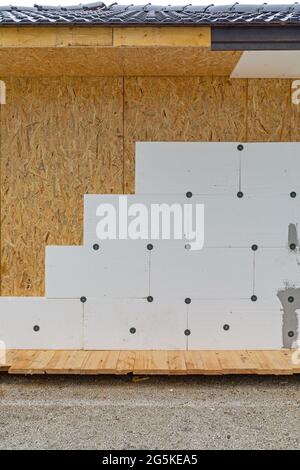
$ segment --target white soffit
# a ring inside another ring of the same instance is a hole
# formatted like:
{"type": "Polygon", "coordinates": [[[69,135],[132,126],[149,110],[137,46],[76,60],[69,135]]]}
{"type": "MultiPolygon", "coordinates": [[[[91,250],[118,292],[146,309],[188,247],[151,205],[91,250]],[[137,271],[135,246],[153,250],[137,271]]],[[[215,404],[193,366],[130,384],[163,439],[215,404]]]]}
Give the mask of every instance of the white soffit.
{"type": "Polygon", "coordinates": [[[244,51],[232,73],[230,78],[300,78],[300,51],[244,51]]]}

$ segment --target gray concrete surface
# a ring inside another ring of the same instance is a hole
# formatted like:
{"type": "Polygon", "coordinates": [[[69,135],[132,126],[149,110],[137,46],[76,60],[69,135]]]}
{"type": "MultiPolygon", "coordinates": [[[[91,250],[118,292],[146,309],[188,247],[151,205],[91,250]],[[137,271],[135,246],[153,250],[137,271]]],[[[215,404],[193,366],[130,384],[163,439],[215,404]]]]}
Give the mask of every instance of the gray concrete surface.
{"type": "Polygon", "coordinates": [[[300,449],[300,376],[286,377],[176,377],[152,377],[137,381],[130,377],[95,377],[55,376],[33,377],[11,376],[0,374],[0,449],[219,449],[300,449]]]}

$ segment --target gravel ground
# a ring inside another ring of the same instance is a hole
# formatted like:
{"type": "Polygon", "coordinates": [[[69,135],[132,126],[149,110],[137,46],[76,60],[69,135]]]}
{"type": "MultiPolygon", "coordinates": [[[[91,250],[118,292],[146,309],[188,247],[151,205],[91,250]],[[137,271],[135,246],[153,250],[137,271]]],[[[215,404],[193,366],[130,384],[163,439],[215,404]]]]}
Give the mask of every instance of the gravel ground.
{"type": "Polygon", "coordinates": [[[58,376],[41,376],[25,377],[0,374],[0,449],[208,449],[300,449],[300,376],[286,377],[242,377],[238,376],[216,377],[147,377],[143,378],[103,376],[94,377],[58,376]]]}

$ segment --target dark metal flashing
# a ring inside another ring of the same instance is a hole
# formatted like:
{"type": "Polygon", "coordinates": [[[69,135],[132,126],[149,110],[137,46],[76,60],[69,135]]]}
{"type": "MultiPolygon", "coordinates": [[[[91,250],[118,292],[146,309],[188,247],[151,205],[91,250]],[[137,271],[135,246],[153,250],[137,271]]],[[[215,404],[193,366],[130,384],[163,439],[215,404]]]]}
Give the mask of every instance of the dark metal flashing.
{"type": "Polygon", "coordinates": [[[227,27],[213,27],[211,32],[212,36],[212,50],[281,50],[300,50],[300,26],[292,26],[286,27],[269,25],[268,27],[262,26],[255,26],[247,27],[243,26],[227,27]]]}

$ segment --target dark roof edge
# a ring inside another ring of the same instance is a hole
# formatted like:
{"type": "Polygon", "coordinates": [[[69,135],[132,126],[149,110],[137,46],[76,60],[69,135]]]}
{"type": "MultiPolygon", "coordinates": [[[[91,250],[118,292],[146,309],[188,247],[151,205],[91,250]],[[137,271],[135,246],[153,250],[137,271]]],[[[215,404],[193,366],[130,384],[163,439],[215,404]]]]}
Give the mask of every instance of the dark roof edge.
{"type": "Polygon", "coordinates": [[[211,32],[211,48],[216,51],[237,50],[300,50],[300,30],[299,26],[291,25],[286,25],[283,27],[280,25],[268,25],[268,28],[264,25],[258,25],[244,26],[236,25],[234,26],[230,25],[228,26],[224,26],[212,27],[211,32]]]}

